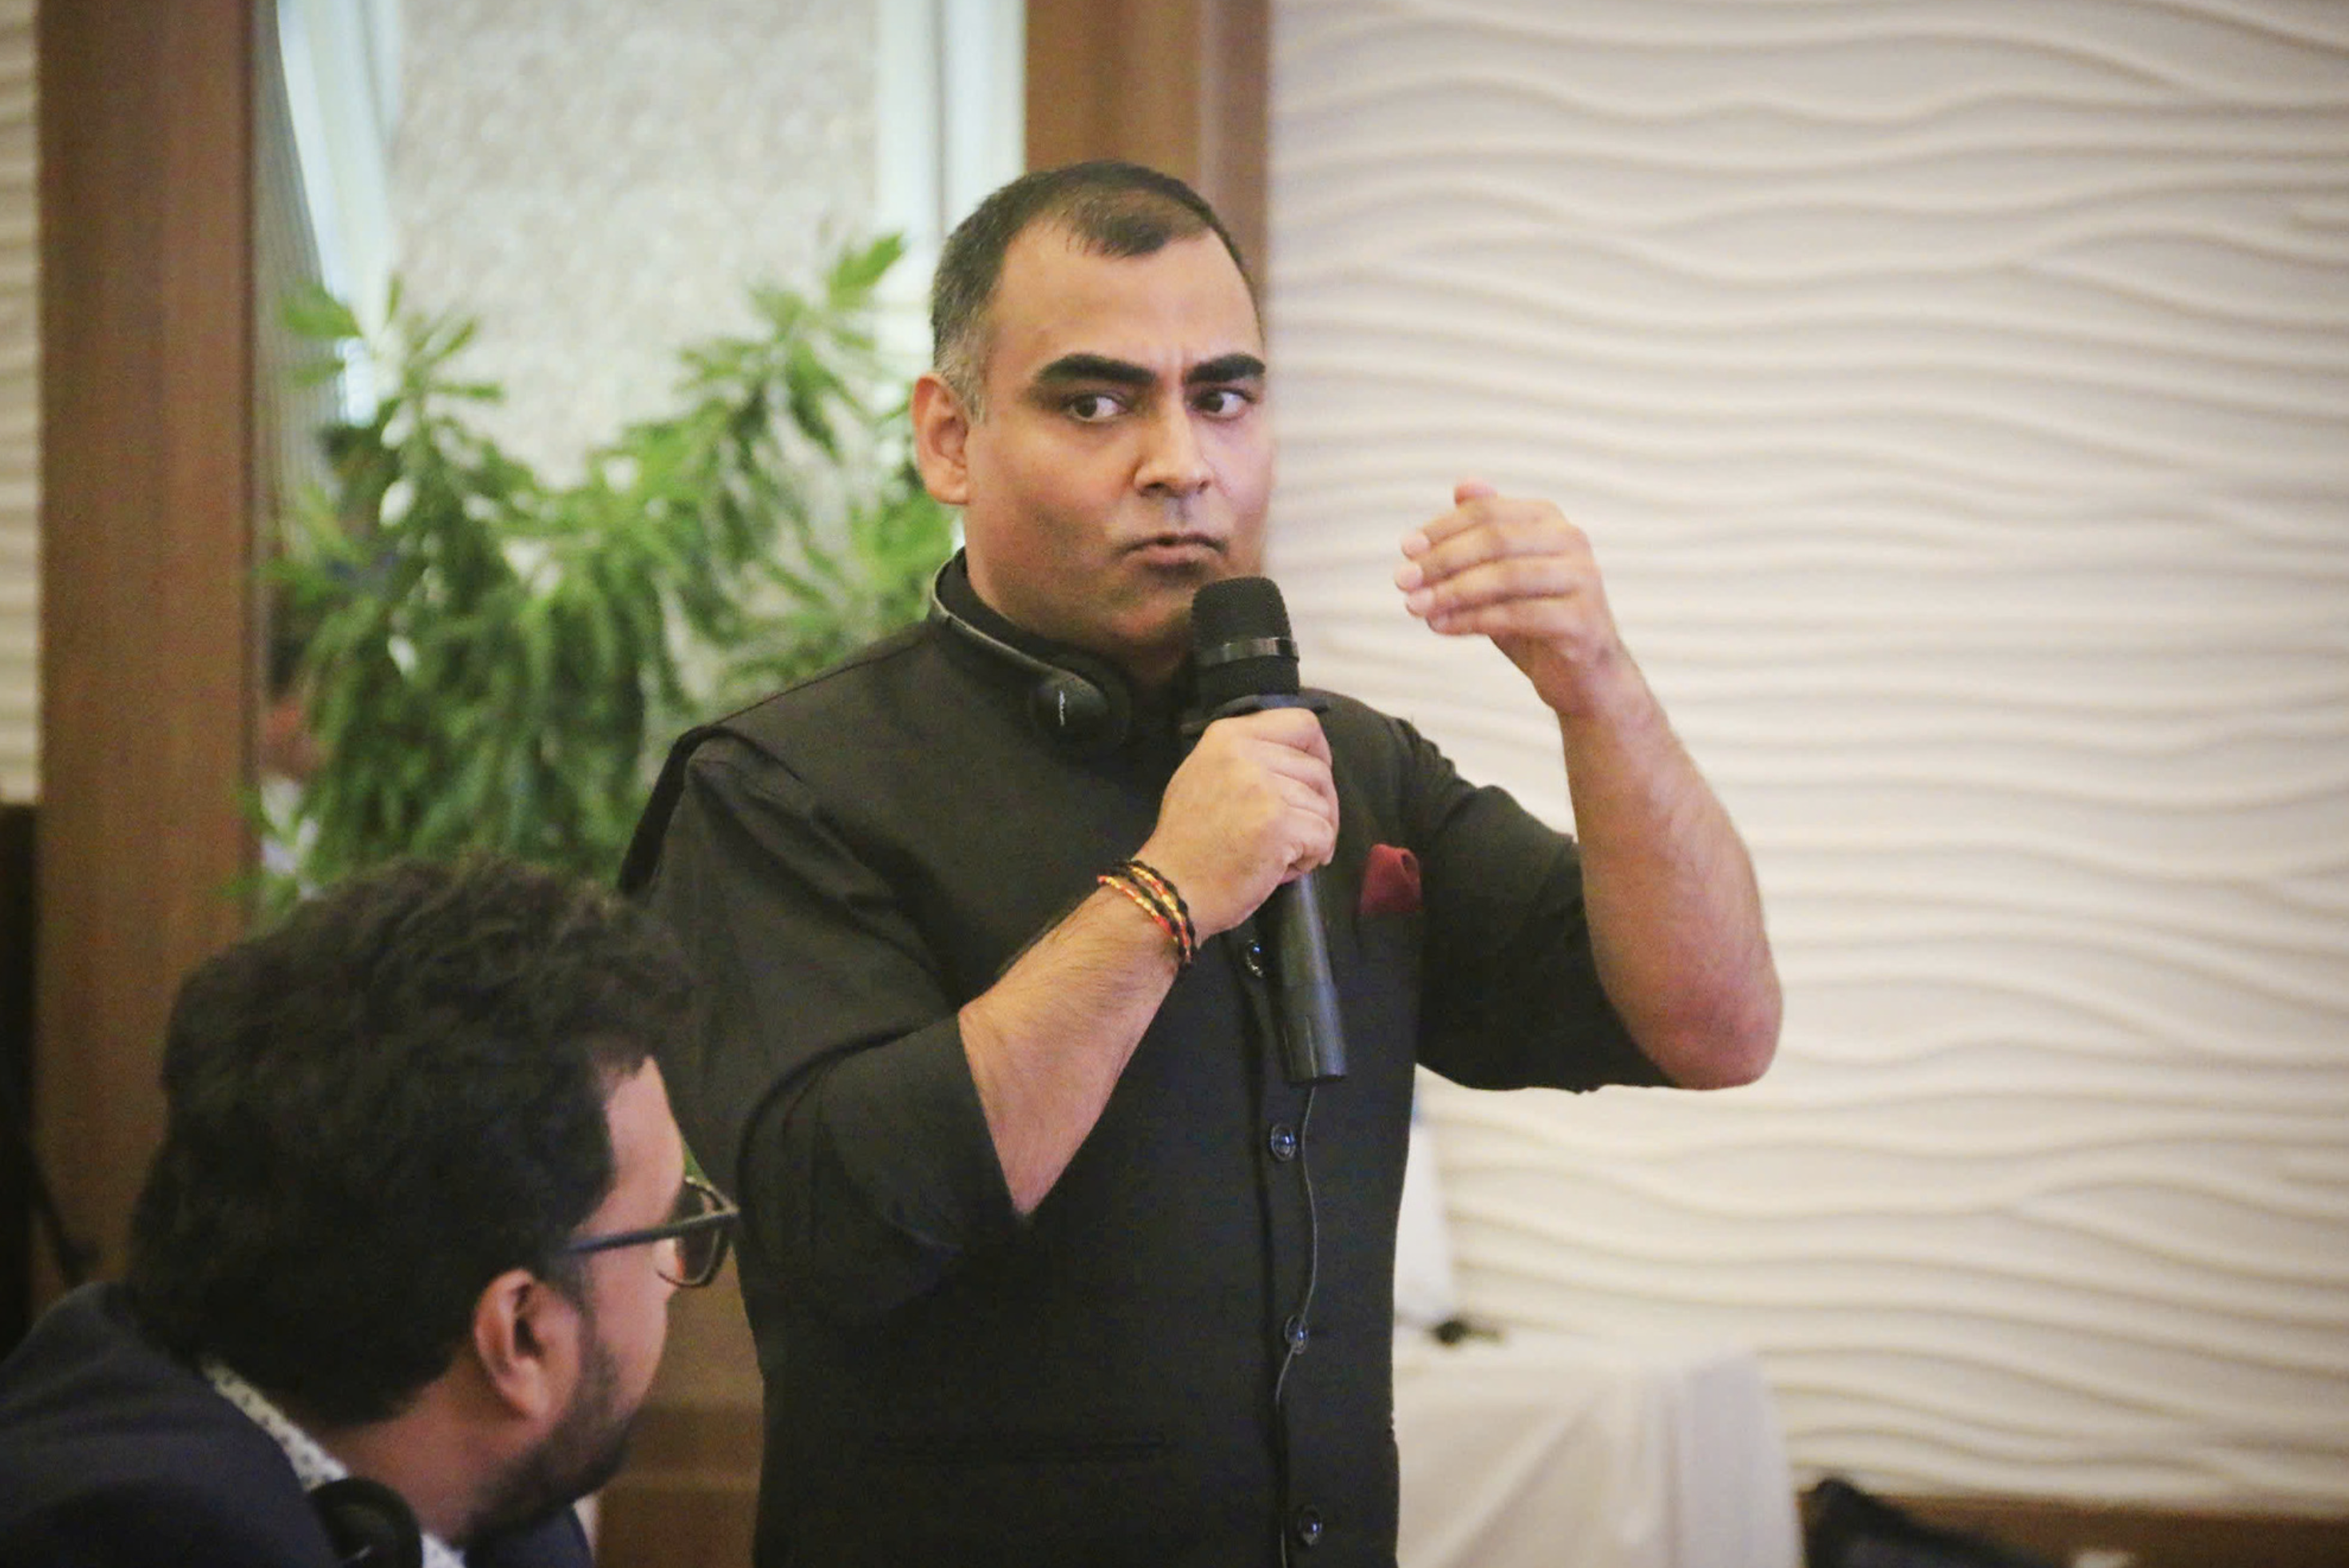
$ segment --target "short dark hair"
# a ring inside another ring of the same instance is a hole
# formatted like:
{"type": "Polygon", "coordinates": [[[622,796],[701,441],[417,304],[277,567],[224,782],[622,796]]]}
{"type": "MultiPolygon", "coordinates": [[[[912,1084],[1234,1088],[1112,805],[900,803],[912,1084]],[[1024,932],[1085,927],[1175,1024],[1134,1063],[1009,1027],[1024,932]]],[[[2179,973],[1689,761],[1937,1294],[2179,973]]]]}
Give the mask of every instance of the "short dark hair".
{"type": "Polygon", "coordinates": [[[647,914],[585,883],[504,860],[481,859],[452,865],[409,861],[352,881],[299,907],[285,923],[202,964],[182,984],[171,1017],[163,1058],[166,1133],[134,1212],[129,1278],[133,1301],[154,1336],[183,1356],[213,1355],[273,1396],[325,1422],[347,1425],[388,1418],[450,1365],[482,1291],[502,1272],[523,1266],[575,1293],[557,1249],[599,1206],[616,1178],[605,1102],[662,1042],[691,1029],[693,998],[683,959],[647,914]]]}
{"type": "Polygon", "coordinates": [[[933,282],[931,316],[935,368],[971,412],[978,415],[989,330],[988,311],[1010,244],[1028,230],[1041,224],[1062,229],[1090,253],[1120,258],[1149,256],[1172,242],[1212,232],[1221,242],[1255,297],[1255,285],[1237,242],[1208,203],[1183,181],[1141,165],[1115,160],[1096,160],[1025,174],[996,191],[957,226],[944,245],[933,282]]]}

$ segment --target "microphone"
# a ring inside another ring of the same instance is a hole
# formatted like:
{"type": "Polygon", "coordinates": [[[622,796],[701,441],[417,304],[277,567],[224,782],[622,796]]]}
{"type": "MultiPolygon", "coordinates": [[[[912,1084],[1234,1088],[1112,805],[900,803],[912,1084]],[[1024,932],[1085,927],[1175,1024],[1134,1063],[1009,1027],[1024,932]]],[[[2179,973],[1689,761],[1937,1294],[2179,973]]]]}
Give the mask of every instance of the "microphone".
{"type": "MultiPolygon", "coordinates": [[[[1298,656],[1284,603],[1277,586],[1265,577],[1242,577],[1210,583],[1196,591],[1192,610],[1195,670],[1201,727],[1218,718],[1279,707],[1327,707],[1323,699],[1299,695],[1298,656]]],[[[1268,954],[1280,1047],[1288,1082],[1304,1085],[1344,1078],[1346,1072],[1345,1046],[1314,872],[1307,872],[1275,889],[1258,913],[1268,954]]]]}

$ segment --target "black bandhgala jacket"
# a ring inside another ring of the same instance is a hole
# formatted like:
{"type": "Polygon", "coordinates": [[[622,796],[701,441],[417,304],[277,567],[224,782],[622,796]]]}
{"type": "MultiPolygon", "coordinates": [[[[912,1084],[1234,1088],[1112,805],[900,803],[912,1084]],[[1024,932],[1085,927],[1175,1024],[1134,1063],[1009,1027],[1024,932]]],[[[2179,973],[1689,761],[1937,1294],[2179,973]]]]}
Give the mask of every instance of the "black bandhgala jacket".
{"type": "MultiPolygon", "coordinates": [[[[956,1013],[1147,838],[1183,744],[1172,715],[1141,711],[1123,745],[1089,757],[1055,743],[1027,715],[1033,676],[934,619],[678,744],[623,873],[678,932],[703,977],[709,1026],[663,1057],[688,1137],[747,1212],[741,1271],[767,1390],[760,1563],[1270,1563],[1309,1541],[1312,1563],[1391,1564],[1397,1521],[1392,1412],[1392,1264],[1415,1061],[1472,1086],[1659,1083],[1598,986],[1573,845],[1498,790],[1473,789],[1409,726],[1340,697],[1325,713],[1342,815],[1336,860],[1316,876],[1348,1039],[1349,1076],[1308,1093],[1283,1075],[1252,924],[1211,940],[1175,984],[1066,1174],[1029,1218],[1014,1214],[962,1049],[956,1013]],[[1373,846],[1409,849],[1420,872],[1418,908],[1361,904],[1373,846]],[[1304,1346],[1281,1373],[1300,1315],[1304,1346]]],[[[1049,660],[1055,653],[993,615],[954,577],[958,613],[1049,660]]]]}

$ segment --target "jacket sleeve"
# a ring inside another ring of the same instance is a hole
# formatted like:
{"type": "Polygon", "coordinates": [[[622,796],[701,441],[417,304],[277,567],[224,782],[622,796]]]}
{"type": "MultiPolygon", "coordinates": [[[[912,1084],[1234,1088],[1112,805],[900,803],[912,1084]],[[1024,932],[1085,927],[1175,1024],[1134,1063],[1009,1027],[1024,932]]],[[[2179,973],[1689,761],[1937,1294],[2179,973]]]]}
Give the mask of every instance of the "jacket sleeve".
{"type": "Polygon", "coordinates": [[[1465,783],[1436,747],[1402,721],[1388,719],[1398,734],[1404,761],[1402,797],[1407,835],[1421,862],[1426,934],[1420,1060],[1454,1081],[1478,1088],[1546,1087],[1584,1091],[1608,1084],[1661,1085],[1668,1080],[1632,1040],[1599,982],[1583,899],[1579,857],[1573,839],[1540,821],[1504,789],[1465,783]]]}
{"type": "Polygon", "coordinates": [[[937,965],[887,882],[844,844],[810,790],[781,763],[733,737],[718,736],[693,752],[665,831],[647,900],[685,946],[707,1001],[700,1037],[662,1055],[688,1140],[743,1208],[749,1247],[765,1253],[778,1274],[845,1319],[880,1313],[928,1289],[966,1253],[1012,1233],[1018,1223],[937,965]]]}

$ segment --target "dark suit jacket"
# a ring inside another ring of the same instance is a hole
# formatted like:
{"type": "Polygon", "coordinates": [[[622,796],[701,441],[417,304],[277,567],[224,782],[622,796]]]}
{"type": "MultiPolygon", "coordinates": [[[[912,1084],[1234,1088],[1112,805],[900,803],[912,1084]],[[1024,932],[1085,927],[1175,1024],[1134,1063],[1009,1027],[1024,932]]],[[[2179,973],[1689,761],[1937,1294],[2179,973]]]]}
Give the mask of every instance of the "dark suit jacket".
{"type": "MultiPolygon", "coordinates": [[[[885,1568],[923,1563],[1269,1568],[1310,1543],[1314,1568],[1392,1568],[1397,1482],[1392,1429],[1392,1258],[1415,1061],[1475,1086],[1660,1081],[1604,999],[1584,927],[1576,847],[1497,791],[1475,789],[1411,727],[1339,696],[1324,716],[1342,809],[1336,860],[1316,875],[1349,1047],[1349,1076],[1307,1099],[1274,1049],[1271,986],[1252,925],[1214,938],[1174,985],[1086,1141],[1033,1215],[1016,1218],[960,1041],[957,1011],[1148,835],[1184,746],[1171,713],[1139,712],[1123,743],[1095,756],[1055,746],[1029,717],[1033,676],[933,623],[902,634],[682,744],[647,815],[628,879],[678,934],[703,980],[710,1017],[702,1037],[665,1047],[662,1066],[690,1143],[745,1209],[742,1277],[767,1387],[761,1568],[885,1568]],[[1424,874],[1416,892],[1369,874],[1408,851],[1424,874]],[[1311,1348],[1286,1362],[1292,1318],[1311,1348]]],[[[1024,636],[962,589],[957,614],[1015,646],[1024,636]]]]}
{"type": "MultiPolygon", "coordinates": [[[[166,1564],[200,1568],[334,1568],[338,1560],[291,1466],[273,1439],[216,1392],[200,1374],[160,1350],[141,1334],[120,1286],[91,1284],[52,1307],[0,1369],[0,1568],[129,1568],[166,1564]]],[[[591,1557],[575,1517],[567,1511],[534,1529],[468,1552],[469,1568],[589,1568],[591,1557]]]]}

